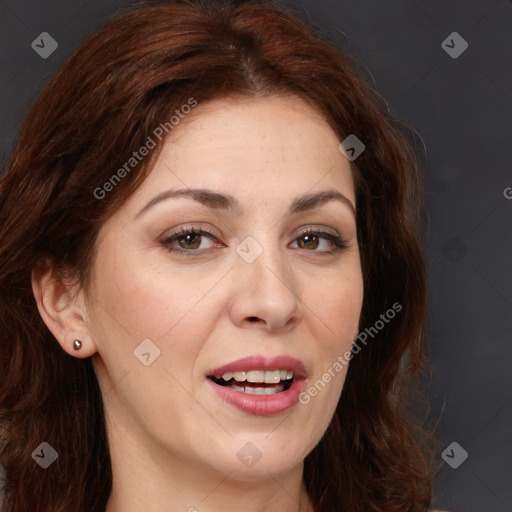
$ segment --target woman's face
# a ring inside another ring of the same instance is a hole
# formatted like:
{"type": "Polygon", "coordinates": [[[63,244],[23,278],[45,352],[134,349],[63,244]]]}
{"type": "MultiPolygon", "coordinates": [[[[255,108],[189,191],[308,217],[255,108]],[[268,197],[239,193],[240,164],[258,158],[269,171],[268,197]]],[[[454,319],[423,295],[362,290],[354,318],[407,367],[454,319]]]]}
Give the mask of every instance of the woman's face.
{"type": "Polygon", "coordinates": [[[306,103],[296,98],[270,98],[247,100],[220,100],[197,106],[174,129],[148,178],[124,206],[104,224],[99,235],[87,305],[90,339],[98,349],[93,359],[104,397],[111,443],[129,447],[126,452],[162,465],[178,461],[173,467],[205,469],[245,480],[286,473],[297,467],[321,439],[335,410],[348,369],[334,365],[350,347],[357,334],[363,288],[354,212],[355,196],[349,162],[338,149],[339,141],[327,124],[306,103]],[[337,192],[342,199],[323,200],[319,192],[337,192]],[[153,199],[180,189],[183,193],[157,201],[153,199]],[[338,235],[346,241],[346,248],[335,246],[338,235]],[[187,233],[192,227],[212,234],[187,233]],[[308,394],[309,400],[297,400],[301,392],[308,394]],[[318,380],[315,393],[306,393],[318,380]],[[285,382],[293,371],[293,383],[285,382]]]}

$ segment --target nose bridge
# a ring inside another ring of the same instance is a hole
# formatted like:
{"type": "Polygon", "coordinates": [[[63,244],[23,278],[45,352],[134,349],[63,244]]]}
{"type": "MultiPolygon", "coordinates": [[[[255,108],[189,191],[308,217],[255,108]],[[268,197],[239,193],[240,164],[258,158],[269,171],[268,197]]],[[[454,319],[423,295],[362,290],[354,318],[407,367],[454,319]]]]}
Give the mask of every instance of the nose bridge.
{"type": "Polygon", "coordinates": [[[298,313],[300,303],[297,287],[292,268],[288,262],[286,252],[275,239],[275,231],[262,232],[248,235],[236,248],[237,256],[235,263],[235,268],[238,296],[238,306],[237,311],[245,317],[257,317],[272,325],[284,324],[294,315],[298,313]]]}
{"type": "Polygon", "coordinates": [[[252,275],[251,281],[256,284],[254,273],[260,278],[257,281],[265,280],[267,287],[269,282],[278,281],[284,281],[286,278],[291,279],[291,269],[289,264],[286,259],[286,255],[275,239],[275,233],[271,231],[266,233],[260,233],[248,236],[237,246],[236,251],[240,260],[243,260],[237,262],[242,273],[245,272],[252,275]]]}

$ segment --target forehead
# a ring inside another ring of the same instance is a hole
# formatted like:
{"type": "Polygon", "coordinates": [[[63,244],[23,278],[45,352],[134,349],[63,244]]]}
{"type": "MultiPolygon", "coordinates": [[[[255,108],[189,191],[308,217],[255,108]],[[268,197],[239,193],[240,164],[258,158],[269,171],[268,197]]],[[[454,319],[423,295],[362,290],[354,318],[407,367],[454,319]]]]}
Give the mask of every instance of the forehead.
{"type": "Polygon", "coordinates": [[[189,114],[183,117],[167,138],[161,153],[147,179],[137,192],[133,202],[138,206],[143,202],[149,201],[156,194],[170,188],[203,187],[234,195],[242,204],[244,200],[277,201],[285,202],[287,196],[293,197],[327,188],[337,188],[354,203],[352,172],[349,162],[338,149],[339,141],[327,122],[307,103],[297,97],[273,98],[223,99],[200,104],[189,114]]]}
{"type": "Polygon", "coordinates": [[[328,158],[330,145],[338,146],[336,136],[323,118],[308,103],[297,97],[265,97],[247,99],[231,98],[216,100],[198,105],[192,113],[184,118],[170,135],[166,148],[173,147],[177,156],[183,153],[190,157],[190,148],[201,149],[194,157],[199,158],[204,151],[213,152],[220,156],[224,154],[227,159],[236,156],[247,162],[256,151],[261,159],[275,161],[279,158],[286,158],[287,162],[296,160],[301,162],[308,153],[317,160],[324,152],[324,157],[328,158]],[[311,154],[313,147],[315,151],[311,154]]]}

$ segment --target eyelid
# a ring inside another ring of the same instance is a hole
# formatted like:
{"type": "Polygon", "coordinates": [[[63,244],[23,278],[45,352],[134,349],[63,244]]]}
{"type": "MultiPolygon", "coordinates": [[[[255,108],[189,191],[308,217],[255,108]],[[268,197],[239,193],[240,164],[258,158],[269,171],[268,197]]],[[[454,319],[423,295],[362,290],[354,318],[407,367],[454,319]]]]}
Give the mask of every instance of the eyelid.
{"type": "MultiPolygon", "coordinates": [[[[293,237],[293,244],[304,235],[311,234],[328,241],[334,245],[334,249],[327,251],[305,251],[320,256],[332,256],[345,250],[350,247],[348,240],[339,234],[335,229],[324,226],[314,225],[307,225],[296,231],[293,237]]],[[[171,249],[169,247],[176,240],[188,234],[193,233],[210,238],[210,240],[219,242],[216,234],[212,231],[218,231],[215,229],[202,228],[192,224],[191,225],[183,226],[172,231],[161,240],[160,244],[165,247],[168,252],[186,256],[201,256],[210,250],[189,250],[175,247],[171,249]]],[[[220,245],[225,245],[221,241],[220,245]]],[[[220,248],[218,244],[216,248],[220,248]]]]}
{"type": "Polygon", "coordinates": [[[305,233],[314,232],[323,232],[328,233],[336,237],[345,238],[334,229],[326,226],[320,225],[308,225],[302,228],[299,228],[294,237],[298,237],[305,233]]]}
{"type": "MultiPolygon", "coordinates": [[[[190,231],[196,231],[198,232],[203,231],[214,237],[222,238],[222,234],[217,229],[208,227],[206,229],[201,223],[192,223],[188,225],[182,226],[164,234],[160,238],[166,241],[183,233],[187,233],[190,231]]],[[[334,229],[326,226],[310,224],[299,227],[293,235],[293,240],[301,235],[313,232],[325,232],[339,238],[344,239],[344,237],[334,229]]]]}
{"type": "Polygon", "coordinates": [[[206,227],[200,223],[192,223],[187,225],[179,227],[175,229],[168,232],[166,231],[159,239],[167,240],[171,238],[184,232],[195,231],[204,231],[213,237],[217,237],[221,238],[222,234],[216,229],[210,226],[206,227]]]}

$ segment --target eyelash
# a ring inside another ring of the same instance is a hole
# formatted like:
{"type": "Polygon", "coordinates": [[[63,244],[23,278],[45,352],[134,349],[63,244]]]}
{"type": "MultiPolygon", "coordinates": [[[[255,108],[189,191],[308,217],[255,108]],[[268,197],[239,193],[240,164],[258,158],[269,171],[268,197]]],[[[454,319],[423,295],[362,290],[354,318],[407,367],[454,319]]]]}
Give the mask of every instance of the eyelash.
{"type": "MultiPolygon", "coordinates": [[[[176,253],[188,256],[199,256],[205,252],[195,249],[184,249],[173,247],[171,247],[171,243],[189,234],[202,235],[214,239],[216,235],[206,230],[190,227],[185,227],[178,232],[173,234],[160,242],[166,248],[169,253],[176,253]]],[[[326,255],[334,255],[348,248],[348,244],[346,240],[336,235],[324,231],[320,231],[309,228],[308,229],[300,233],[295,240],[297,240],[307,235],[315,235],[328,240],[335,245],[334,250],[321,252],[314,250],[309,251],[305,249],[306,251],[326,255]]]]}

